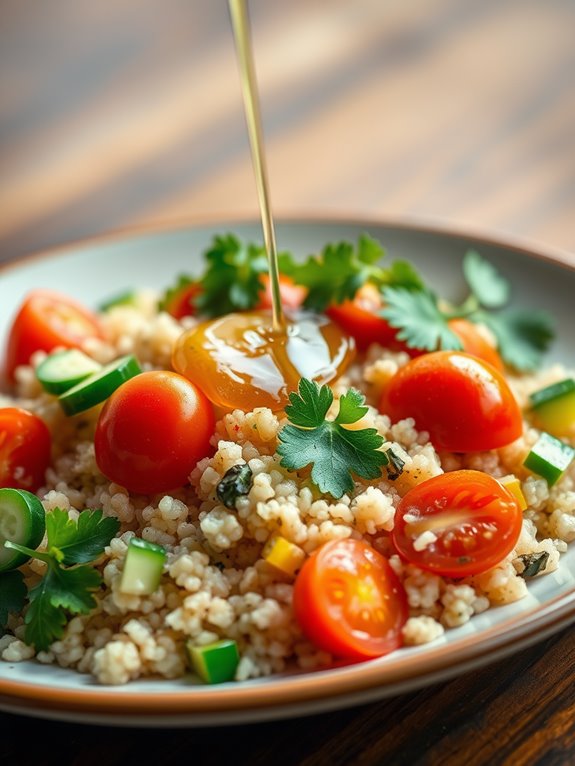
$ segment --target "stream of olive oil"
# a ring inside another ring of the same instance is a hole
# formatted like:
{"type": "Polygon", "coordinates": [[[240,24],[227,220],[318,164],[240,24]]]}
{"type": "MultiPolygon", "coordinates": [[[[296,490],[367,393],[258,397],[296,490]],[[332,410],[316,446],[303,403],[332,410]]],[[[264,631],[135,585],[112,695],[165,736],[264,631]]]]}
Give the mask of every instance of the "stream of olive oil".
{"type": "Polygon", "coordinates": [[[253,56],[249,19],[246,0],[229,0],[229,4],[238,60],[244,106],[256,182],[265,243],[268,258],[272,299],[272,309],[273,329],[277,332],[285,332],[285,320],[282,307],[279,283],[279,271],[274,227],[270,200],[261,116],[253,56]]]}

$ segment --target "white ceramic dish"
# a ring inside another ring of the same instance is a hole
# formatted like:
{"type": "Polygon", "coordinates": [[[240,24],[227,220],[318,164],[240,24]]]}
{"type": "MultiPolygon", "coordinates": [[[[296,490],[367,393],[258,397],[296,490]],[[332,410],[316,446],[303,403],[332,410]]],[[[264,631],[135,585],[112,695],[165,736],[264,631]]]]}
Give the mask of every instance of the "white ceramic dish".
{"type": "MultiPolygon", "coordinates": [[[[377,660],[309,673],[297,673],[238,684],[198,686],[185,679],[174,681],[138,681],[121,688],[98,686],[87,676],[30,662],[15,664],[0,662],[0,710],[82,722],[150,726],[201,726],[257,721],[326,711],[402,693],[485,664],[544,638],[575,620],[575,545],[562,558],[559,570],[530,584],[529,597],[510,606],[492,609],[429,645],[403,649],[377,660]]],[[[572,296],[575,291],[575,258],[506,242],[423,226],[365,221],[304,220],[279,223],[277,233],[278,245],[304,256],[328,242],[341,239],[354,240],[364,231],[381,240],[390,256],[411,259],[443,295],[456,298],[463,287],[459,260],[470,246],[492,261],[512,281],[514,303],[546,309],[557,319],[558,338],[547,361],[560,360],[575,367],[575,349],[571,346],[572,296]]],[[[40,286],[64,291],[91,306],[130,287],[168,285],[177,273],[194,271],[199,255],[215,233],[233,231],[243,238],[262,240],[258,224],[223,221],[218,224],[123,235],[24,260],[3,269],[0,285],[0,327],[4,333],[11,316],[27,289],[40,286]]]]}

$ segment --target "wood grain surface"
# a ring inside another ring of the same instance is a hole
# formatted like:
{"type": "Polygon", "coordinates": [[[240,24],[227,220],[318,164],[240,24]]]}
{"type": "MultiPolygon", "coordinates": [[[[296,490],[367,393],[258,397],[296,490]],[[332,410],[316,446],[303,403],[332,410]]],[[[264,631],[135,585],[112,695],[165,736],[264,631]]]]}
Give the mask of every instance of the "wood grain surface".
{"type": "MultiPolygon", "coordinates": [[[[251,7],[275,212],[415,216],[514,235],[575,252],[575,0],[290,0],[252,0],[251,7]]],[[[258,213],[226,3],[203,0],[120,0],[98,3],[77,0],[0,0],[0,260],[133,225],[258,213]]],[[[442,764],[519,764],[548,766],[575,763],[575,637],[570,629],[505,661],[442,685],[372,705],[298,720],[222,729],[155,731],[87,727],[0,715],[0,764],[223,764],[442,764]]]]}

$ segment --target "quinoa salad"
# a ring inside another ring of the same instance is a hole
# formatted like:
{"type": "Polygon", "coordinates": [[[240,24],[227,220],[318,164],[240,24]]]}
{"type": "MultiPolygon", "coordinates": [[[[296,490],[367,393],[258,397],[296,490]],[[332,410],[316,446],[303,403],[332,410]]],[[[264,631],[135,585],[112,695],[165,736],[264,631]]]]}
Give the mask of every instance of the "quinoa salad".
{"type": "Polygon", "coordinates": [[[470,295],[459,305],[437,297],[408,263],[380,266],[384,250],[366,236],[356,245],[329,246],[300,265],[281,258],[283,306],[327,316],[349,344],[349,359],[325,382],[303,375],[287,386],[279,405],[251,395],[243,377],[240,406],[217,397],[180,360],[187,339],[213,317],[256,311],[263,317],[270,306],[262,249],[229,236],[217,238],[206,256],[206,273],[179,277],[169,289],[141,289],[113,298],[96,312],[77,305],[73,298],[36,290],[23,297],[23,308],[40,295],[42,320],[57,312],[57,325],[76,323],[76,340],[54,330],[49,340],[15,317],[6,357],[8,380],[0,397],[0,447],[18,452],[30,440],[30,451],[5,460],[0,492],[0,659],[11,663],[33,659],[90,674],[101,684],[124,684],[141,677],[176,679],[189,674],[190,683],[239,682],[296,668],[313,671],[343,660],[369,659],[406,646],[428,644],[487,610],[521,600],[528,592],[530,581],[555,571],[575,532],[575,373],[540,361],[552,334],[547,316],[535,328],[505,314],[509,285],[476,253],[466,254],[462,281],[470,295]],[[162,443],[162,427],[171,432],[139,389],[132,420],[122,421],[130,404],[119,398],[133,383],[178,386],[182,378],[202,400],[190,417],[181,447],[162,443]],[[140,477],[121,465],[128,450],[115,423],[134,422],[139,442],[155,442],[140,477]],[[349,556],[356,568],[345,576],[328,556],[349,556]],[[476,399],[492,383],[497,394],[481,412],[476,399]],[[227,248],[238,260],[217,256],[227,248]],[[27,422],[14,420],[23,410],[27,422]]]}

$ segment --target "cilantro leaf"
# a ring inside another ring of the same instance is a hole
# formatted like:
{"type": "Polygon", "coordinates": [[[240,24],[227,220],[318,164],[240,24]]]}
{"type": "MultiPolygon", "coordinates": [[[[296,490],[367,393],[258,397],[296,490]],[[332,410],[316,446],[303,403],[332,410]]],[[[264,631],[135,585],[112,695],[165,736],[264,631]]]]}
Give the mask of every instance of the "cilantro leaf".
{"type": "Polygon", "coordinates": [[[24,580],[24,575],[19,571],[15,570],[5,572],[0,574],[0,630],[6,629],[9,614],[21,611],[24,605],[27,593],[27,589],[24,580]]]}
{"type": "Polygon", "coordinates": [[[260,276],[267,273],[268,265],[265,247],[252,244],[243,245],[232,233],[224,236],[216,236],[210,248],[205,254],[208,265],[203,277],[198,281],[202,289],[196,301],[199,312],[209,317],[219,316],[239,310],[251,309],[256,305],[263,287],[260,276]]]}
{"type": "Polygon", "coordinates": [[[81,613],[87,613],[97,605],[92,592],[97,590],[102,582],[101,577],[97,570],[86,565],[69,568],[55,567],[50,569],[45,578],[49,580],[50,598],[52,605],[76,614],[81,613]]]}
{"type": "Polygon", "coordinates": [[[542,311],[529,311],[517,309],[509,309],[495,314],[482,314],[481,319],[492,331],[496,336],[500,353],[506,363],[520,371],[530,371],[535,369],[540,365],[542,355],[547,349],[554,336],[553,323],[548,314],[542,311]]]}
{"type": "Polygon", "coordinates": [[[383,289],[383,297],[386,305],[381,315],[388,321],[391,326],[398,329],[397,337],[400,341],[405,341],[408,347],[431,351],[439,349],[451,349],[458,350],[462,348],[462,343],[449,327],[447,319],[440,310],[434,295],[427,291],[416,291],[398,287],[396,288],[389,287],[383,289]]]}
{"type": "Polygon", "coordinates": [[[343,424],[355,423],[362,418],[367,409],[364,405],[365,399],[360,393],[352,389],[341,399],[338,415],[334,421],[325,421],[325,415],[333,399],[333,394],[327,386],[320,386],[306,379],[301,379],[297,393],[290,394],[290,407],[285,409],[291,422],[278,433],[280,442],[277,451],[282,458],[280,464],[292,471],[312,465],[311,478],[321,491],[337,498],[354,488],[352,474],[369,479],[381,477],[382,467],[389,462],[385,452],[379,449],[385,441],[373,428],[354,430],[346,429],[343,424]],[[294,423],[309,424],[303,427],[294,423]]]}
{"type": "Polygon", "coordinates": [[[412,264],[407,261],[399,259],[392,262],[386,271],[385,284],[392,287],[396,286],[414,290],[425,290],[425,285],[421,277],[412,264]]]}
{"type": "Polygon", "coordinates": [[[352,299],[359,288],[368,281],[381,282],[385,276],[385,272],[375,265],[384,255],[384,250],[378,242],[366,235],[361,235],[355,248],[349,241],[326,245],[320,254],[311,256],[302,264],[293,264],[287,268],[285,263],[280,263],[287,274],[293,278],[296,283],[304,286],[309,290],[304,305],[310,309],[321,312],[332,302],[340,303],[347,299],[352,299]]]}
{"type": "Polygon", "coordinates": [[[67,620],[65,611],[51,602],[51,591],[52,579],[49,570],[44,577],[29,593],[30,604],[25,617],[25,639],[26,643],[35,647],[37,651],[47,651],[52,643],[62,637],[67,620]]]}
{"type": "Polygon", "coordinates": [[[117,519],[110,517],[103,518],[103,510],[87,510],[80,513],[77,521],[69,519],[67,512],[56,507],[52,512],[46,514],[46,527],[48,543],[48,550],[57,549],[60,563],[67,565],[87,563],[99,557],[119,529],[121,525],[117,519]]]}
{"type": "Polygon", "coordinates": [[[487,308],[499,308],[506,304],[509,299],[510,286],[507,280],[502,277],[493,265],[482,257],[475,250],[470,250],[465,255],[463,261],[463,272],[470,289],[481,305],[487,308]]]}

